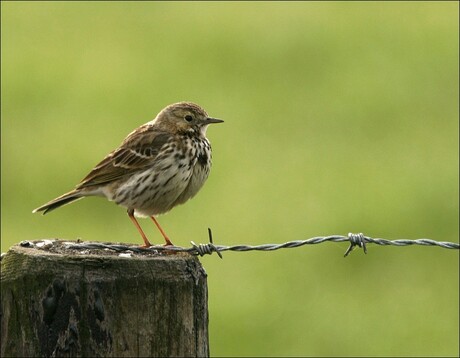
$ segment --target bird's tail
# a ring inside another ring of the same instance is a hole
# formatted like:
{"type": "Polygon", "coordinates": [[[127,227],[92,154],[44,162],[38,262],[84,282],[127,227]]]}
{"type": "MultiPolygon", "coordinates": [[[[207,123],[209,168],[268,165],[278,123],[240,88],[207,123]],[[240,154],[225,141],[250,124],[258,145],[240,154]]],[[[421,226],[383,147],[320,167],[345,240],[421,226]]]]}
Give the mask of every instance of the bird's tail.
{"type": "Polygon", "coordinates": [[[83,198],[85,195],[82,194],[79,190],[75,189],[58,197],[43,205],[37,208],[32,211],[34,213],[39,212],[43,212],[43,215],[44,214],[57,208],[83,198]]]}

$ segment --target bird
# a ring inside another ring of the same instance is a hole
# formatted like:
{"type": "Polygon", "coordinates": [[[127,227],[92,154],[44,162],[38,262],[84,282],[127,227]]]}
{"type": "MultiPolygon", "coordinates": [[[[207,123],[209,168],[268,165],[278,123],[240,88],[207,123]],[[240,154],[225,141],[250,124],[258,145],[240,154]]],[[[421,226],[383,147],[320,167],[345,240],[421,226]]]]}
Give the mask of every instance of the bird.
{"type": "Polygon", "coordinates": [[[155,217],[165,213],[176,206],[184,203],[196,195],[208,178],[211,167],[211,145],[206,136],[208,125],[225,122],[220,119],[210,117],[202,107],[192,102],[179,102],[169,105],[161,110],[155,118],[132,131],[122,142],[120,146],[112,151],[89,172],[74,189],[33,210],[33,213],[41,212],[45,214],[55,209],[83,198],[92,196],[103,197],[127,209],[128,216],[139,232],[146,248],[152,246],[135,217],[150,217],[157,227],[165,241],[165,246],[173,245],[155,217]]]}

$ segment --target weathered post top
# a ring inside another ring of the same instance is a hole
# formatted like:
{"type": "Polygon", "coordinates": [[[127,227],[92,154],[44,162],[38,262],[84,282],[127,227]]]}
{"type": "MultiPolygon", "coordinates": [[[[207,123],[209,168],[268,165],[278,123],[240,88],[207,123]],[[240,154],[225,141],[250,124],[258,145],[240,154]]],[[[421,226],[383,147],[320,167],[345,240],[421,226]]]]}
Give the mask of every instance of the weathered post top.
{"type": "Polygon", "coordinates": [[[74,250],[66,248],[75,242],[58,240],[31,241],[26,246],[14,245],[1,260],[1,356],[111,356],[115,357],[130,356],[209,356],[207,294],[206,273],[196,257],[186,253],[156,252],[142,253],[130,252],[122,253],[109,250],[74,250]]]}

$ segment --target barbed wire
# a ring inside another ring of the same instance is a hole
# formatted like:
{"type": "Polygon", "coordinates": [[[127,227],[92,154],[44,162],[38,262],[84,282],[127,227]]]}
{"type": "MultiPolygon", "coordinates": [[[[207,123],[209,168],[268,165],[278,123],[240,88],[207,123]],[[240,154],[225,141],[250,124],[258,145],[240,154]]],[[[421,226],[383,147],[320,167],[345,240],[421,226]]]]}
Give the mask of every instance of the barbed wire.
{"type": "MultiPolygon", "coordinates": [[[[457,243],[437,241],[425,238],[413,240],[402,239],[396,240],[390,240],[365,236],[361,233],[357,234],[349,233],[347,236],[335,235],[320,237],[315,237],[305,240],[299,240],[291,241],[280,244],[244,245],[224,246],[226,245],[215,245],[213,242],[212,230],[208,228],[209,243],[205,244],[196,244],[191,240],[192,247],[187,248],[176,246],[152,246],[147,248],[122,244],[108,244],[96,242],[87,242],[75,243],[69,242],[65,243],[65,247],[69,249],[83,250],[100,249],[107,249],[119,252],[124,252],[143,253],[148,252],[152,253],[161,252],[185,252],[198,256],[210,255],[215,252],[221,259],[223,251],[235,251],[239,252],[254,251],[273,251],[286,248],[295,248],[307,245],[320,244],[326,242],[349,242],[350,244],[345,253],[344,257],[348,256],[354,248],[358,247],[363,249],[364,253],[367,254],[367,249],[366,244],[375,244],[383,246],[408,246],[412,245],[433,246],[449,249],[460,249],[460,245],[457,243]]],[[[24,241],[19,244],[26,247],[36,245],[29,241],[24,241]]]]}

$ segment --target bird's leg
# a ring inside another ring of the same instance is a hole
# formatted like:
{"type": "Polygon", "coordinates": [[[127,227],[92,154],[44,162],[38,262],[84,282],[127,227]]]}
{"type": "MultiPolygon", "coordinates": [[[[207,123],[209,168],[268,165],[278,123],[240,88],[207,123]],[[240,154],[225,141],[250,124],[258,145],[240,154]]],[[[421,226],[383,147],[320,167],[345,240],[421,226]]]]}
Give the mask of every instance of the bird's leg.
{"type": "Polygon", "coordinates": [[[164,238],[165,242],[166,242],[165,246],[174,246],[172,242],[169,239],[166,234],[161,227],[158,222],[153,215],[151,218],[161,233],[164,238]]]}
{"type": "Polygon", "coordinates": [[[144,242],[144,245],[141,247],[147,247],[145,248],[152,246],[147,238],[139,224],[134,216],[134,210],[131,209],[127,211],[129,217],[138,230],[141,235],[144,242]]]}

